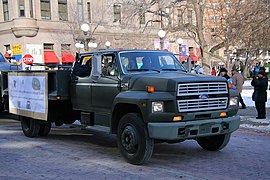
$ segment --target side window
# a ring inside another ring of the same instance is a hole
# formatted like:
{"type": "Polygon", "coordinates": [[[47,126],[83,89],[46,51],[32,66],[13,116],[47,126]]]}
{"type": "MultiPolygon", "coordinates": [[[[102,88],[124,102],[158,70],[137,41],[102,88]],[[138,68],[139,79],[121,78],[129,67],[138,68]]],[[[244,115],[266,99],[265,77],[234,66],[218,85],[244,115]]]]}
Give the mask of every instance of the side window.
{"type": "Polygon", "coordinates": [[[114,76],[118,75],[118,70],[116,61],[115,56],[114,54],[107,54],[109,55],[105,54],[107,55],[103,55],[102,60],[102,74],[106,76],[114,76]]]}
{"type": "Polygon", "coordinates": [[[77,75],[78,76],[83,77],[90,76],[91,71],[92,67],[91,66],[92,56],[83,56],[85,57],[81,57],[80,62],[76,61],[73,68],[73,74],[77,75]]]}

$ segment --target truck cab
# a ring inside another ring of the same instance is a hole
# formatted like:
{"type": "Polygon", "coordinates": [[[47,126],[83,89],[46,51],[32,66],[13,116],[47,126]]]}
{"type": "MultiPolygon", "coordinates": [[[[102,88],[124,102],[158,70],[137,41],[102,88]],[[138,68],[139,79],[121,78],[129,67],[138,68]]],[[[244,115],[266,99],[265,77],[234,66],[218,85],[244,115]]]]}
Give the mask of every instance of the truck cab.
{"type": "Polygon", "coordinates": [[[72,76],[71,81],[71,99],[73,108],[82,112],[81,121],[83,126],[87,129],[102,129],[108,132],[118,134],[118,142],[126,158],[130,157],[129,146],[137,146],[129,142],[134,142],[136,129],[128,126],[122,125],[121,121],[125,121],[126,117],[135,121],[142,121],[140,126],[144,126],[150,139],[154,139],[169,142],[179,142],[188,139],[196,139],[203,148],[210,150],[215,150],[223,148],[228,142],[229,134],[234,131],[239,127],[239,117],[235,116],[238,109],[238,93],[228,88],[228,84],[225,78],[193,74],[188,73],[184,67],[178,61],[173,54],[165,51],[131,51],[133,50],[119,51],[101,51],[90,53],[81,54],[77,62],[81,62],[86,58],[91,57],[92,70],[90,75],[86,77],[72,76]],[[208,137],[220,137],[220,143],[214,147],[210,147],[209,143],[205,143],[205,138],[208,137]],[[121,129],[121,125],[126,126],[121,129]],[[125,139],[128,139],[124,145],[125,139]]]}

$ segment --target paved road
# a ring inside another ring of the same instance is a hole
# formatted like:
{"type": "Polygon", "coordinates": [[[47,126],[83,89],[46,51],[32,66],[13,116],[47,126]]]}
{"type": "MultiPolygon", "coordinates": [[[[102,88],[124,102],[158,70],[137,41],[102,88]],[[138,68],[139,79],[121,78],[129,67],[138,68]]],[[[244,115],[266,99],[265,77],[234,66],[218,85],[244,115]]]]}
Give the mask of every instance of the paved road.
{"type": "Polygon", "coordinates": [[[74,128],[67,126],[59,128],[53,128],[49,136],[41,138],[28,138],[24,136],[21,130],[19,122],[11,119],[0,119],[0,179],[36,179],[140,179],[240,179],[270,179],[270,133],[259,133],[245,129],[241,129],[233,134],[230,142],[226,148],[218,152],[212,152],[206,151],[200,148],[195,141],[186,141],[182,143],[174,144],[170,144],[164,143],[155,145],[154,152],[150,162],[142,166],[137,166],[131,165],[125,162],[118,151],[115,136],[111,136],[106,134],[81,131],[78,127],[74,128]]]}

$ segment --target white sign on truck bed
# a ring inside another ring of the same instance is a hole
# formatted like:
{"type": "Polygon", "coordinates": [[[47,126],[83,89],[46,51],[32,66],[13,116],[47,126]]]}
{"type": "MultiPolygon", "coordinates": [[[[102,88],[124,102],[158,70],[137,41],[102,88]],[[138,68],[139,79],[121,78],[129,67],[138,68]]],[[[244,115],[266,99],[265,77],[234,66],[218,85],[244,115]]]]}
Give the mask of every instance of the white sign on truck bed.
{"type": "Polygon", "coordinates": [[[31,73],[17,72],[9,72],[8,75],[9,98],[9,112],[19,115],[30,117],[37,119],[43,120],[47,120],[48,108],[48,94],[47,77],[47,73],[40,73],[35,72],[31,73]]]}

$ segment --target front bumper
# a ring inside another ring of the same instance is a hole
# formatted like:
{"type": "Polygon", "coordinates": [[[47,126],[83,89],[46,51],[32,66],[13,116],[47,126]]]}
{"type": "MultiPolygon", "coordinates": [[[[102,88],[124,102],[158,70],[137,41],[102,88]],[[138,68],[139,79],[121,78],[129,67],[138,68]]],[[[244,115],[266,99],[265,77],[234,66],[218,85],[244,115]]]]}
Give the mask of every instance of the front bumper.
{"type": "Polygon", "coordinates": [[[150,138],[164,140],[176,140],[193,139],[197,137],[209,136],[230,133],[238,129],[240,125],[240,116],[237,115],[232,117],[213,119],[201,120],[181,122],[159,123],[152,122],[148,123],[148,129],[150,138]]]}

